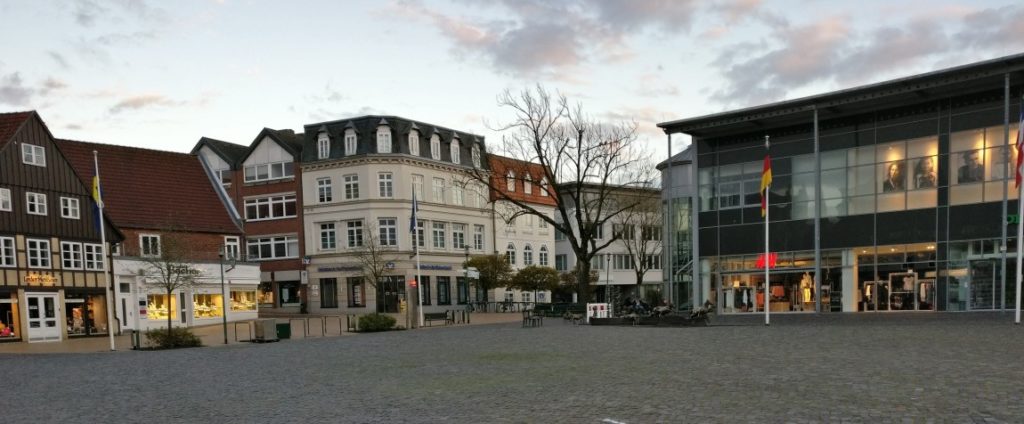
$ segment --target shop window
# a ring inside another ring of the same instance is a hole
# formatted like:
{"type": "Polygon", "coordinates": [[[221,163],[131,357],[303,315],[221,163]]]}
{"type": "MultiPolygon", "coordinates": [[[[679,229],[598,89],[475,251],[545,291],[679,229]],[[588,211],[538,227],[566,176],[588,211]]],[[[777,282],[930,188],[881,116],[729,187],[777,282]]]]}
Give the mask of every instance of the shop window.
{"type": "Polygon", "coordinates": [[[257,293],[257,301],[259,305],[269,307],[273,307],[275,303],[275,299],[274,292],[272,288],[272,284],[268,282],[260,283],[259,289],[257,293]]]}
{"type": "Polygon", "coordinates": [[[421,276],[422,281],[420,285],[421,292],[423,297],[422,302],[423,305],[432,305],[431,286],[430,277],[426,276],[421,276]]]}
{"type": "Polygon", "coordinates": [[[177,319],[177,296],[169,296],[165,294],[149,294],[147,297],[147,318],[153,320],[158,320],[177,319]]]}
{"type": "Polygon", "coordinates": [[[19,314],[16,295],[6,294],[0,294],[0,340],[15,340],[19,338],[18,327],[19,329],[19,314]]]}
{"type": "Polygon", "coordinates": [[[193,318],[218,318],[223,316],[223,296],[220,294],[195,294],[193,297],[193,318]]]}
{"type": "Polygon", "coordinates": [[[76,336],[100,334],[106,334],[107,330],[105,297],[101,295],[94,295],[67,291],[65,295],[65,311],[68,336],[76,336]]]}
{"type": "Polygon", "coordinates": [[[295,306],[300,303],[299,292],[299,282],[281,282],[279,285],[279,291],[280,301],[282,306],[295,306]]]}
{"type": "Polygon", "coordinates": [[[338,308],[337,278],[321,278],[319,282],[321,304],[320,305],[321,308],[338,308]]]}
{"type": "Polygon", "coordinates": [[[441,276],[437,278],[437,293],[438,305],[451,305],[450,292],[450,277],[441,276]]]}
{"type": "Polygon", "coordinates": [[[466,277],[456,277],[457,291],[457,304],[464,304],[468,303],[469,297],[469,289],[466,277]]]}
{"type": "Polygon", "coordinates": [[[230,290],[231,302],[231,310],[234,312],[255,312],[257,309],[257,291],[230,290]]]}
{"type": "Polygon", "coordinates": [[[361,307],[365,306],[365,289],[363,279],[360,277],[347,277],[348,291],[348,307],[361,307]]]}

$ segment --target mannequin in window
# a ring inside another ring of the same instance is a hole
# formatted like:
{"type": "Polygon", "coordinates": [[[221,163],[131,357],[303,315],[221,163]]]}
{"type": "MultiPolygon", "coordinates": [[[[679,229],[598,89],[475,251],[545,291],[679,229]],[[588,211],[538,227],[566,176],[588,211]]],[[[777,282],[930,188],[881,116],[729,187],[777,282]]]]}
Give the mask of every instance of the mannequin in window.
{"type": "Polygon", "coordinates": [[[915,167],[915,175],[914,179],[915,183],[914,188],[918,189],[927,188],[932,188],[936,187],[937,178],[933,160],[932,157],[925,157],[920,159],[915,167]]]}
{"type": "Polygon", "coordinates": [[[905,181],[902,162],[895,161],[889,164],[883,184],[883,192],[889,192],[905,190],[905,181]]]}
{"type": "Polygon", "coordinates": [[[963,165],[958,168],[958,177],[957,182],[962,183],[979,182],[983,180],[984,176],[983,167],[979,161],[978,155],[978,151],[967,151],[962,154],[963,165]]]}
{"type": "Polygon", "coordinates": [[[809,273],[805,272],[802,277],[800,284],[801,290],[801,302],[814,302],[813,291],[813,282],[812,278],[809,273]]]}

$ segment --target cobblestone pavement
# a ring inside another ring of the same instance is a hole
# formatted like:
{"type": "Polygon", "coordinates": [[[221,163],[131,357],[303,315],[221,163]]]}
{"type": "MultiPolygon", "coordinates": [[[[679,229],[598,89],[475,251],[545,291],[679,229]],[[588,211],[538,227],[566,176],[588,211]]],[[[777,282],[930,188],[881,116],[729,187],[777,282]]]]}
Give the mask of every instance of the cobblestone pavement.
{"type": "Polygon", "coordinates": [[[760,316],[716,318],[711,328],[576,327],[549,317],[541,328],[522,328],[516,323],[441,328],[174,351],[61,354],[0,354],[5,398],[0,409],[1,422],[368,422],[648,423],[653,422],[1024,422],[1024,326],[1012,325],[1012,314],[891,314],[801,316],[774,314],[770,328],[763,325],[760,316]]]}

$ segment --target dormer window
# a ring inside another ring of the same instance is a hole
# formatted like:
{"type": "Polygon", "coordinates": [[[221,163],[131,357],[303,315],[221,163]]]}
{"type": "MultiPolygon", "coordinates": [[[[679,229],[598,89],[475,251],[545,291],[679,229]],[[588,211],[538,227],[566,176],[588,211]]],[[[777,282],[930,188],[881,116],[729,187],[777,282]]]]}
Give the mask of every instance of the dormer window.
{"type": "Polygon", "coordinates": [[[326,132],[320,132],[317,139],[318,153],[318,159],[325,159],[329,157],[330,153],[330,138],[326,132]]]}
{"type": "Polygon", "coordinates": [[[431,138],[431,146],[430,144],[431,151],[431,155],[432,159],[437,160],[441,160],[440,143],[440,135],[434,134],[431,138]]]}
{"type": "Polygon", "coordinates": [[[382,125],[377,128],[377,153],[391,153],[392,147],[390,128],[382,125]]]}
{"type": "Polygon", "coordinates": [[[528,195],[533,193],[532,192],[532,180],[529,174],[527,174],[524,179],[524,193],[528,195]]]}
{"type": "Polygon", "coordinates": [[[459,164],[460,162],[460,145],[458,139],[453,139],[450,146],[450,154],[452,163],[459,164]]]}
{"type": "Polygon", "coordinates": [[[548,194],[549,189],[548,184],[546,177],[543,177],[540,182],[541,196],[546,197],[550,194],[548,194]]]}
{"type": "Polygon", "coordinates": [[[419,151],[419,133],[414,130],[409,133],[408,137],[409,151],[410,155],[418,156],[420,152],[419,151]]]}
{"type": "Polygon", "coordinates": [[[473,145],[471,151],[471,157],[474,168],[481,168],[481,160],[479,147],[477,145],[473,145]]]}
{"type": "Polygon", "coordinates": [[[345,131],[344,141],[345,153],[346,156],[355,155],[356,151],[357,140],[355,130],[349,129],[345,131]]]}
{"type": "Polygon", "coordinates": [[[507,187],[507,191],[512,192],[516,191],[515,190],[515,176],[514,172],[510,171],[509,171],[507,175],[507,179],[506,183],[507,187]]]}

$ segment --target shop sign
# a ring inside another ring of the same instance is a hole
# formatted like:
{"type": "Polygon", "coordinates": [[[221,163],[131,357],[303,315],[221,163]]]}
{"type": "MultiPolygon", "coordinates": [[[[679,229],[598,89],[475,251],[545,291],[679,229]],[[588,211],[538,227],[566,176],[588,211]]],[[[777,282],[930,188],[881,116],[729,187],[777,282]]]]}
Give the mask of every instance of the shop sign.
{"type": "Polygon", "coordinates": [[[362,268],[358,265],[329,265],[327,266],[322,266],[317,268],[318,272],[323,272],[356,271],[360,271],[362,268]]]}
{"type": "Polygon", "coordinates": [[[28,273],[24,278],[24,282],[27,284],[54,284],[58,283],[58,278],[54,275],[34,273],[28,273]]]}
{"type": "Polygon", "coordinates": [[[1019,214],[1008,214],[1007,217],[1007,223],[1010,224],[1020,224],[1020,218],[1019,214]]]}
{"type": "MultiPolygon", "coordinates": [[[[777,260],[777,253],[772,252],[768,254],[768,260],[767,260],[769,268],[776,268],[777,260]]],[[[765,254],[760,254],[757,259],[756,266],[757,269],[765,269],[765,254]]]]}
{"type": "Polygon", "coordinates": [[[451,270],[454,268],[450,265],[446,265],[426,264],[421,264],[419,268],[419,269],[424,270],[451,270]]]}

